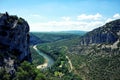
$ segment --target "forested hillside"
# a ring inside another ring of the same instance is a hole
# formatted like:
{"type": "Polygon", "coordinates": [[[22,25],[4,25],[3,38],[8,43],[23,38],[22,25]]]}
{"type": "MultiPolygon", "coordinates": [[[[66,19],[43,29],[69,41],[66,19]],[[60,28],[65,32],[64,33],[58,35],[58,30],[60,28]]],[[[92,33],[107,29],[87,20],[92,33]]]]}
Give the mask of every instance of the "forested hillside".
{"type": "Polygon", "coordinates": [[[45,43],[49,43],[61,40],[63,40],[68,39],[66,40],[78,37],[80,37],[80,36],[85,34],[87,32],[83,31],[62,31],[60,32],[31,32],[30,39],[31,46],[32,45],[45,43]]]}
{"type": "Polygon", "coordinates": [[[120,72],[119,74],[120,67],[120,63],[119,65],[120,59],[119,61],[120,55],[120,34],[119,36],[120,28],[120,20],[116,20],[111,22],[110,22],[101,27],[90,32],[86,34],[81,37],[77,38],[73,38],[68,40],[63,40],[50,43],[43,44],[39,45],[39,47],[38,48],[51,56],[55,59],[58,60],[59,56],[59,54],[63,53],[62,55],[68,56],[69,57],[71,61],[73,66],[73,70],[72,70],[74,74],[80,77],[84,80],[119,80],[120,78],[120,72]],[[95,34],[100,34],[98,35],[93,35],[95,34]],[[104,38],[104,40],[101,39],[104,38]],[[110,38],[109,39],[109,40],[106,39],[110,38]],[[99,42],[94,42],[97,41],[99,42]],[[101,41],[98,41],[99,40],[101,41]]]}

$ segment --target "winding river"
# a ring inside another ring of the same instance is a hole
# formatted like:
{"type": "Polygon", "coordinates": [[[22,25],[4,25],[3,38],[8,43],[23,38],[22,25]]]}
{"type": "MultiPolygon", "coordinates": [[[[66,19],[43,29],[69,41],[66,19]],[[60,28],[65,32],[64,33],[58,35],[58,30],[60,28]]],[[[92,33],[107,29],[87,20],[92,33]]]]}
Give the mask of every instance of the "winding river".
{"type": "Polygon", "coordinates": [[[46,62],[42,64],[37,66],[38,69],[44,69],[50,67],[54,64],[55,61],[48,55],[44,53],[37,49],[36,44],[35,46],[34,44],[33,49],[35,49],[37,53],[44,57],[45,61],[46,62]]]}

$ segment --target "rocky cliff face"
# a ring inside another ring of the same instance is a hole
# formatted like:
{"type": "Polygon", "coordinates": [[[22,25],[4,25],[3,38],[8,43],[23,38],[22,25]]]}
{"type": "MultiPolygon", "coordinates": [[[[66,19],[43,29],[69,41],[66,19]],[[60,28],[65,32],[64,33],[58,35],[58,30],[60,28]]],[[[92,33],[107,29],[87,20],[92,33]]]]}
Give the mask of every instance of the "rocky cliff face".
{"type": "Polygon", "coordinates": [[[80,44],[75,45],[69,49],[69,52],[70,54],[73,53],[71,56],[71,60],[73,56],[73,64],[75,66],[77,73],[81,75],[83,79],[84,80],[119,80],[120,78],[120,72],[119,74],[120,68],[120,35],[120,19],[117,20],[113,21],[112,21],[108,23],[103,26],[93,30],[94,31],[89,32],[83,36],[82,35],[80,42],[79,40],[80,44]],[[76,65],[74,62],[77,62],[76,65]],[[77,58],[78,56],[78,60],[77,58]]]}
{"type": "Polygon", "coordinates": [[[8,67],[13,66],[14,62],[15,62],[14,59],[16,59],[21,62],[25,60],[32,62],[31,61],[31,55],[29,47],[29,26],[27,22],[24,19],[20,18],[16,17],[18,16],[9,16],[7,12],[6,14],[0,14],[0,66],[3,66],[3,64],[8,65],[8,67]]]}
{"type": "Polygon", "coordinates": [[[81,44],[83,45],[94,44],[92,43],[99,44],[100,43],[111,44],[117,41],[118,40],[120,35],[119,36],[120,32],[120,19],[113,21],[108,23],[103,26],[93,30],[93,31],[90,32],[83,36],[81,40],[81,44]]]}

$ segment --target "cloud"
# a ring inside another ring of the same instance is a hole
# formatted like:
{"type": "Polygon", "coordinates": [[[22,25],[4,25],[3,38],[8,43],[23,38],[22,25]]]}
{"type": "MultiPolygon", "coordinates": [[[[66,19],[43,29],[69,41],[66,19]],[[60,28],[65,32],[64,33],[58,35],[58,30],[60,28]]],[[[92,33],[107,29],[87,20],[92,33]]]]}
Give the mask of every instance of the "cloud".
{"type": "Polygon", "coordinates": [[[73,30],[78,30],[89,31],[103,24],[103,22],[97,21],[90,22],[86,22],[82,21],[84,22],[80,21],[48,21],[50,22],[38,23],[30,24],[30,25],[35,27],[33,28],[32,26],[31,31],[58,31],[73,30]]]}
{"type": "Polygon", "coordinates": [[[120,18],[120,14],[116,13],[118,14],[114,14],[113,17],[115,19],[119,19],[120,18]]]}
{"type": "Polygon", "coordinates": [[[78,16],[77,17],[78,20],[100,20],[103,16],[100,14],[98,13],[94,15],[90,15],[82,14],[78,16]]]}
{"type": "Polygon", "coordinates": [[[105,23],[112,21],[116,19],[120,19],[120,14],[118,13],[114,14],[111,18],[106,19],[105,23]]]}
{"type": "Polygon", "coordinates": [[[72,18],[68,16],[69,17],[63,17],[59,18],[59,21],[58,18],[55,20],[54,21],[52,20],[48,21],[50,20],[43,22],[33,22],[35,23],[31,22],[30,24],[31,28],[30,28],[31,30],[29,31],[60,31],[73,30],[77,30],[90,31],[103,25],[107,22],[117,19],[118,19],[120,18],[120,14],[117,13],[110,17],[106,17],[102,18],[104,17],[100,14],[98,13],[94,15],[89,15],[83,14],[85,15],[81,14],[79,17],[78,16],[76,21],[75,17],[72,17],[72,18]],[[77,19],[80,18],[79,20],[77,19]]]}
{"type": "Polygon", "coordinates": [[[109,18],[104,22],[107,23],[114,20],[113,18],[109,18]]]}
{"type": "Polygon", "coordinates": [[[69,17],[61,17],[63,20],[68,21],[72,18],[69,17]]]}

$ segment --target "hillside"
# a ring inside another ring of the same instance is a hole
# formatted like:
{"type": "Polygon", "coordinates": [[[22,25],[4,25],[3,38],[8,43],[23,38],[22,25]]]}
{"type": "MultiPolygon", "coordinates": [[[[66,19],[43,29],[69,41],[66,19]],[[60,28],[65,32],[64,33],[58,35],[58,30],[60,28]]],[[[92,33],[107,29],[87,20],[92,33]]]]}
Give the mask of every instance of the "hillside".
{"type": "Polygon", "coordinates": [[[46,41],[44,41],[38,37],[33,34],[35,33],[30,33],[30,45],[41,44],[39,43],[44,43],[46,41]]]}
{"type": "Polygon", "coordinates": [[[94,31],[89,32],[81,38],[81,42],[80,40],[81,44],[85,45],[83,44],[93,44],[93,43],[97,44],[101,43],[99,44],[103,43],[108,44],[112,44],[119,39],[120,35],[120,19],[116,20],[115,20],[111,22],[107,23],[101,27],[98,28],[93,30],[94,31]]]}
{"type": "Polygon", "coordinates": [[[61,40],[66,40],[79,37],[85,34],[87,32],[81,31],[62,31],[58,32],[31,32],[30,35],[30,44],[32,45],[39,44],[48,43],[55,42],[61,40]]]}
{"type": "Polygon", "coordinates": [[[119,36],[120,28],[120,20],[118,19],[119,20],[112,21],[108,23],[105,24],[105,25],[93,30],[94,31],[89,32],[81,37],[77,38],[73,38],[68,40],[63,40],[50,43],[38,45],[40,46],[38,48],[43,51],[50,55],[54,58],[58,60],[59,56],[61,53],[61,48],[62,50],[62,54],[67,55],[70,59],[72,63],[73,67],[73,73],[79,76],[84,80],[119,80],[120,78],[120,72],[119,74],[120,66],[119,62],[120,56],[120,34],[119,36]]]}
{"type": "Polygon", "coordinates": [[[69,55],[71,58],[76,69],[75,69],[76,71],[75,72],[83,77],[83,79],[88,80],[119,80],[120,78],[120,73],[118,71],[120,70],[120,66],[119,62],[120,54],[119,55],[120,51],[120,19],[113,21],[108,23],[103,26],[96,29],[84,35],[80,40],[80,45],[77,45],[71,48],[69,53],[72,53],[76,55],[69,55]]]}

